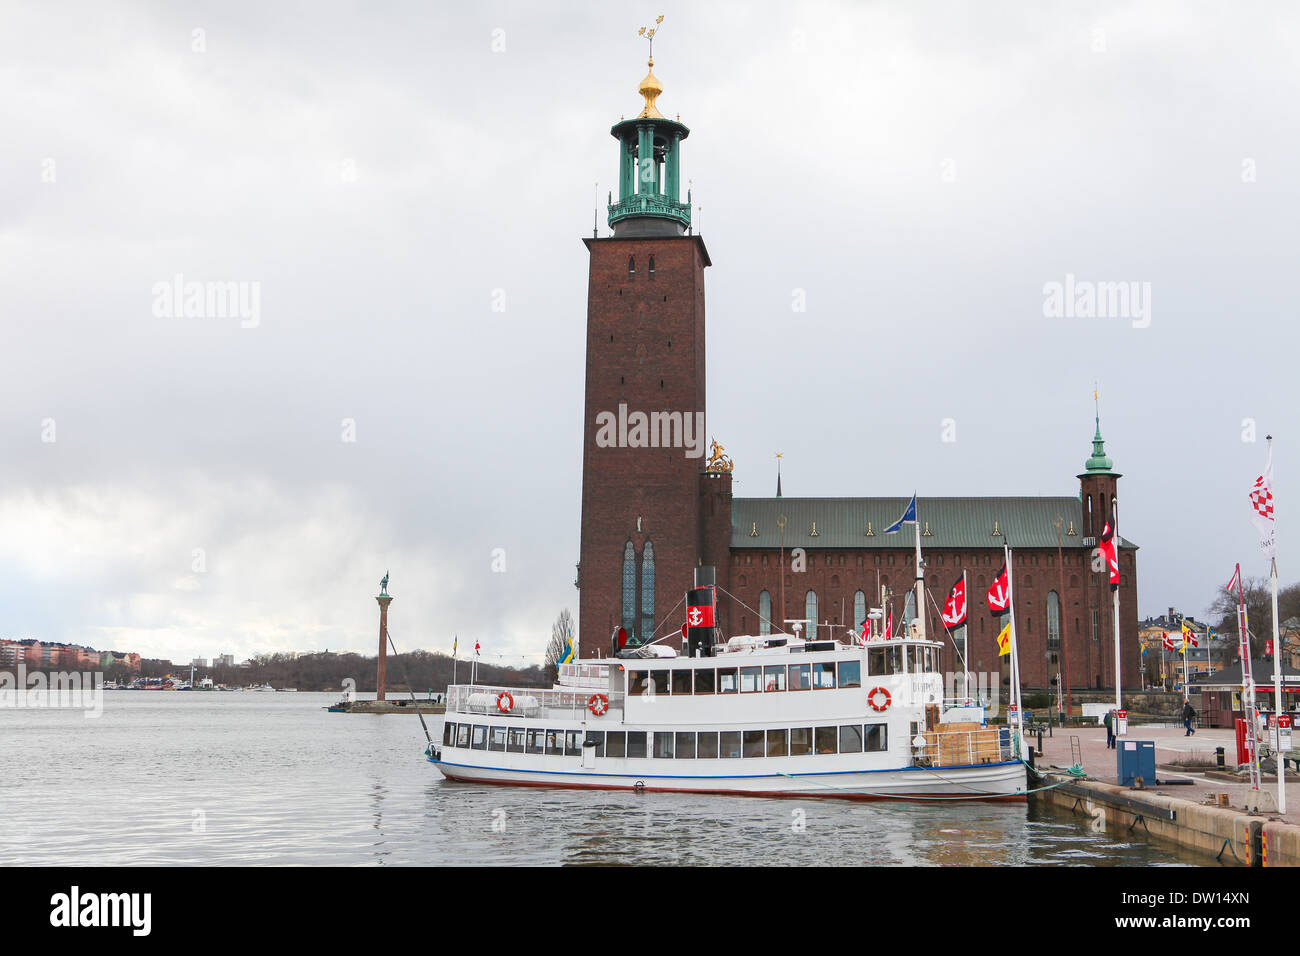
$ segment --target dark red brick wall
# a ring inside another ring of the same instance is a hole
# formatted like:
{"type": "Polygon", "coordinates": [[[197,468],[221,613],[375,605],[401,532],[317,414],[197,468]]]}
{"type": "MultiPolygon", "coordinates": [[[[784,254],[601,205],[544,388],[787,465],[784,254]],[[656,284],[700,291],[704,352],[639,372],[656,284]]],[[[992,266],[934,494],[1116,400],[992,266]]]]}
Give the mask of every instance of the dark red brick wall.
{"type": "Polygon", "coordinates": [[[625,542],[633,541],[639,560],[646,540],[653,540],[656,566],[655,597],[658,634],[680,622],[680,613],[669,620],[669,612],[692,584],[693,569],[701,558],[699,475],[708,456],[689,459],[682,448],[604,448],[596,446],[596,416],[603,411],[617,412],[621,401],[630,411],[705,412],[705,355],[704,250],[697,236],[649,238],[584,239],[590,255],[580,557],[579,634],[581,655],[608,654],[610,632],[621,621],[622,559],[625,542]],[[628,276],[628,256],[635,257],[636,275],[628,276]],[[652,254],[656,266],[653,280],[647,273],[652,254]]]}
{"type": "MultiPolygon", "coordinates": [[[[1023,686],[1044,689],[1060,663],[1052,665],[1047,644],[1047,601],[1050,590],[1061,594],[1062,642],[1068,645],[1070,687],[1078,689],[1113,685],[1114,653],[1111,594],[1104,575],[1092,572],[1091,548],[1073,544],[1063,549],[1064,565],[1057,563],[1057,549],[1017,549],[1014,583],[1018,642],[1023,686]],[[1099,639],[1093,641],[1090,610],[1095,606],[1099,613],[1099,639]]],[[[895,550],[807,549],[806,571],[792,572],[788,548],[784,555],[786,617],[803,617],[807,590],[817,591],[820,620],[852,625],[854,592],[864,590],[868,608],[878,605],[879,583],[893,587],[895,624],[901,621],[906,591],[914,581],[913,550],[906,548],[895,550]]],[[[975,673],[1001,669],[995,642],[1000,623],[988,612],[984,597],[1003,560],[1000,547],[980,551],[926,550],[927,588],[940,604],[964,566],[968,571],[970,666],[975,673]]],[[[778,551],[736,549],[731,552],[728,590],[738,599],[731,609],[733,633],[758,633],[757,612],[761,590],[771,593],[774,620],[779,615],[778,551]]],[[[1125,688],[1138,688],[1138,666],[1135,551],[1121,551],[1121,633],[1125,635],[1122,665],[1125,688]]],[[[930,636],[947,639],[931,605],[927,625],[930,636]]],[[[959,670],[950,642],[944,653],[944,670],[959,670]]]]}

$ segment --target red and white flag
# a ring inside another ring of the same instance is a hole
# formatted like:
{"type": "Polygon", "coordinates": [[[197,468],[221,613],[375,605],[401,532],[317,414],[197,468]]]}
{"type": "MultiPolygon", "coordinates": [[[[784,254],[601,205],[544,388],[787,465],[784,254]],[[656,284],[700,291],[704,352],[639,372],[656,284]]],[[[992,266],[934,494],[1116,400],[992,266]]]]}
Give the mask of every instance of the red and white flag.
{"type": "Polygon", "coordinates": [[[951,589],[941,616],[944,627],[948,630],[958,627],[966,623],[967,615],[966,580],[964,574],[957,579],[951,589]]]}
{"type": "Polygon", "coordinates": [[[1232,577],[1225,587],[1225,590],[1230,593],[1239,588],[1240,580],[1240,568],[1238,564],[1235,569],[1232,577]]]}
{"type": "Polygon", "coordinates": [[[1270,445],[1265,470],[1256,481],[1249,496],[1252,508],[1252,520],[1261,535],[1261,547],[1267,557],[1274,559],[1276,554],[1274,531],[1274,509],[1272,489],[1273,477],[1270,445]]]}
{"type": "Polygon", "coordinates": [[[1168,633],[1164,631],[1163,636],[1163,646],[1165,650],[1172,651],[1176,649],[1175,643],[1168,633]]]}
{"type": "Polygon", "coordinates": [[[1116,535],[1117,518],[1113,514],[1106,522],[1099,542],[1098,549],[1106,563],[1109,573],[1109,582],[1112,590],[1118,589],[1120,581],[1116,535]]]}
{"type": "Polygon", "coordinates": [[[478,639],[476,639],[475,646],[475,655],[479,657],[481,649],[478,639]]]}
{"type": "Polygon", "coordinates": [[[892,605],[888,611],[885,635],[884,634],[886,640],[892,639],[893,635],[893,622],[892,605]]]}
{"type": "Polygon", "coordinates": [[[863,621],[861,633],[858,637],[858,641],[860,645],[866,645],[870,639],[870,631],[871,625],[870,618],[863,621]]]}
{"type": "Polygon", "coordinates": [[[1006,563],[1005,562],[989,589],[987,595],[987,601],[991,614],[998,615],[1004,613],[1009,609],[1010,597],[1006,563]]]}

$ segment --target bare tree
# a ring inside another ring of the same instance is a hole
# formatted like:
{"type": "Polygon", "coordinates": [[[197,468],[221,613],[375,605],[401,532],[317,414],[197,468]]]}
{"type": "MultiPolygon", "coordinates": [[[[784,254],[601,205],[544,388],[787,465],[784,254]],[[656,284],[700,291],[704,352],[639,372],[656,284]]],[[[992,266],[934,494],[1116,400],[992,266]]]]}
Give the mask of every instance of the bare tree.
{"type": "Polygon", "coordinates": [[[574,625],[570,610],[566,608],[560,612],[552,626],[552,631],[545,655],[545,663],[548,669],[553,669],[558,675],[558,663],[565,655],[565,649],[567,644],[574,639],[574,625]]]}
{"type": "MultiPolygon", "coordinates": [[[[1244,578],[1242,584],[1242,592],[1247,610],[1252,658],[1259,659],[1265,657],[1265,641],[1272,637],[1272,602],[1270,581],[1266,578],[1244,578]]],[[[1222,635],[1235,638],[1237,634],[1237,612],[1238,596],[1235,590],[1231,592],[1221,587],[1209,609],[1209,617],[1218,621],[1217,628],[1222,635]]],[[[1283,622],[1300,613],[1300,583],[1279,590],[1279,617],[1283,622]]],[[[1232,653],[1234,660],[1237,654],[1235,647],[1232,653]]]]}

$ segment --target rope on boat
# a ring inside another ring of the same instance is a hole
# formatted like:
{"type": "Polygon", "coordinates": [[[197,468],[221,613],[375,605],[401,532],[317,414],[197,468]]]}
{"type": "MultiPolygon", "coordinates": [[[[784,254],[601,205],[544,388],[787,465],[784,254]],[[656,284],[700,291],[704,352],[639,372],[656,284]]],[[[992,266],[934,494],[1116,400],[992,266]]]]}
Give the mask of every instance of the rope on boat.
{"type": "MultiPolygon", "coordinates": [[[[403,681],[406,685],[412,701],[415,705],[416,711],[430,746],[433,742],[423,715],[408,680],[405,667],[403,662],[402,666],[403,672],[403,681]]],[[[396,659],[400,656],[391,637],[391,633],[385,627],[385,635],[396,659]]]]}

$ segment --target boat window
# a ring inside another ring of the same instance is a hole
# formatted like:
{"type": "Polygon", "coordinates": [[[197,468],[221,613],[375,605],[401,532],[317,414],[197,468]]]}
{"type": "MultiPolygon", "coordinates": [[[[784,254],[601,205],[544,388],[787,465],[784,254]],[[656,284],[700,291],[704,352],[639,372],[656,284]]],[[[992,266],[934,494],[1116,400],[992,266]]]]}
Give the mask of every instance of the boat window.
{"type": "Polygon", "coordinates": [[[718,693],[723,694],[732,694],[737,692],[737,668],[720,668],[717,673],[718,677],[718,693]]]}
{"type": "Polygon", "coordinates": [[[792,728],[790,732],[790,755],[804,755],[812,753],[812,728],[808,727],[792,728]]]}
{"type": "Polygon", "coordinates": [[[677,759],[692,759],[695,757],[696,741],[694,732],[676,732],[675,752],[677,759]]]}
{"type": "Polygon", "coordinates": [[[878,647],[868,649],[868,661],[869,673],[873,676],[887,676],[902,672],[902,649],[898,647],[878,647]]]}
{"type": "Polygon", "coordinates": [[[796,665],[789,665],[789,689],[792,691],[798,691],[810,689],[811,685],[811,669],[809,664],[798,664],[796,665]]]}
{"type": "Polygon", "coordinates": [[[819,662],[813,665],[813,677],[815,689],[834,689],[836,685],[835,676],[835,662],[819,662]]]}
{"type": "Polygon", "coordinates": [[[457,746],[460,748],[469,748],[470,724],[458,724],[457,746]]]}
{"type": "Polygon", "coordinates": [[[762,676],[763,668],[760,666],[740,667],[740,689],[741,693],[752,693],[761,691],[762,687],[762,676]]]}
{"type": "Polygon", "coordinates": [[[643,758],[647,756],[647,736],[646,732],[627,732],[627,757],[632,758],[643,758]]]}
{"type": "Polygon", "coordinates": [[[939,650],[935,648],[927,648],[926,661],[926,672],[937,672],[939,669],[939,650]]]}
{"type": "Polygon", "coordinates": [[[488,729],[486,725],[474,725],[472,733],[472,749],[481,750],[487,749],[487,733],[488,729]]]}
{"type": "Polygon", "coordinates": [[[717,758],[719,754],[718,749],[718,732],[700,732],[698,735],[697,756],[702,759],[717,758]]]}
{"type": "Polygon", "coordinates": [[[816,727],[815,732],[815,746],[817,754],[835,754],[837,750],[838,729],[834,726],[827,727],[816,727]]]}
{"type": "Polygon", "coordinates": [[[666,669],[657,669],[650,672],[651,678],[652,693],[656,695],[669,695],[669,671],[666,669]]]}
{"type": "Polygon", "coordinates": [[[696,695],[711,694],[715,693],[715,671],[711,668],[694,669],[694,692],[696,695]]]}
{"type": "Polygon", "coordinates": [[[644,695],[649,684],[649,671],[645,670],[633,670],[628,672],[628,696],[635,696],[644,695]]]}
{"type": "Polygon", "coordinates": [[[673,732],[654,732],[654,758],[673,758],[674,754],[674,736],[673,732]]]}
{"type": "Polygon", "coordinates": [[[545,734],[545,752],[549,755],[555,755],[562,754],[563,750],[563,731],[552,729],[548,729],[545,734]]]}
{"type": "Polygon", "coordinates": [[[451,747],[455,745],[457,723],[448,721],[444,724],[443,746],[451,747]]]}
{"type": "Polygon", "coordinates": [[[861,687],[861,661],[843,661],[838,664],[839,687],[844,688],[856,688],[861,687]]]}
{"type": "Polygon", "coordinates": [[[841,725],[839,729],[839,752],[844,753],[862,753],[862,725],[841,725]]]}
{"type": "Polygon", "coordinates": [[[507,728],[499,726],[491,727],[491,735],[488,749],[492,751],[506,751],[506,746],[507,728]]]}
{"type": "Polygon", "coordinates": [[[600,757],[604,757],[604,732],[592,731],[586,731],[583,746],[593,746],[595,749],[595,756],[600,757]]]}
{"type": "Polygon", "coordinates": [[[788,751],[787,729],[770,729],[766,731],[767,741],[767,749],[767,757],[783,756],[787,755],[788,751]]]}
{"type": "Polygon", "coordinates": [[[526,753],[533,754],[542,754],[544,750],[546,731],[542,729],[530,729],[527,733],[526,753]]]}
{"type": "Polygon", "coordinates": [[[690,695],[692,692],[692,670],[687,668],[673,669],[671,681],[673,695],[690,695]]]}
{"type": "Polygon", "coordinates": [[[583,732],[576,730],[566,731],[565,738],[565,754],[569,756],[581,756],[582,742],[581,736],[583,732]]]}
{"type": "Polygon", "coordinates": [[[865,744],[864,748],[866,752],[883,752],[887,750],[887,725],[882,724],[869,724],[865,726],[865,744]]]}
{"type": "Polygon", "coordinates": [[[739,758],[741,755],[741,736],[739,731],[725,731],[719,733],[719,745],[720,757],[725,758],[739,758]]]}
{"type": "Polygon", "coordinates": [[[625,732],[619,731],[606,732],[605,756],[623,758],[626,754],[626,749],[625,732]]]}
{"type": "Polygon", "coordinates": [[[523,753],[525,749],[525,728],[511,728],[508,730],[507,751],[515,753],[523,753]]]}
{"type": "Polygon", "coordinates": [[[765,752],[765,734],[763,730],[745,730],[743,734],[743,754],[744,758],[757,757],[763,757],[765,752]]]}
{"type": "Polygon", "coordinates": [[[764,666],[764,692],[778,692],[786,690],[786,666],[782,665],[770,666],[764,666]]]}

